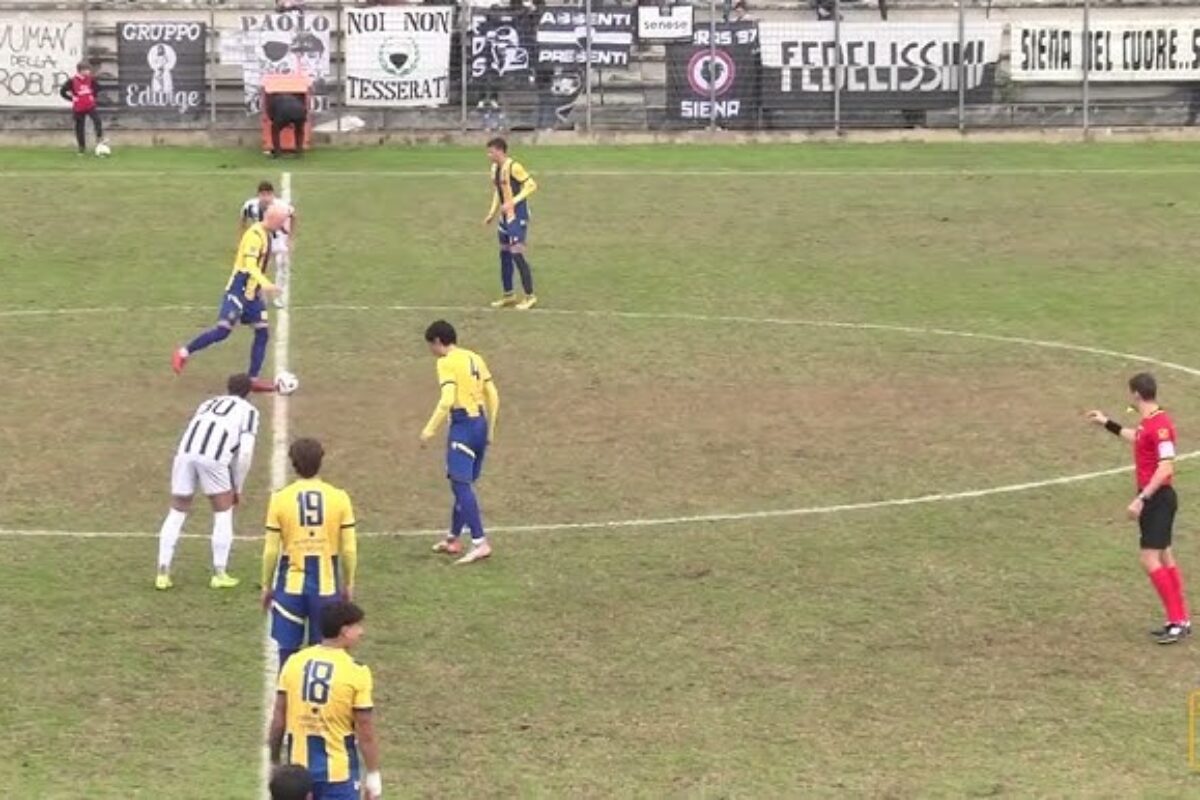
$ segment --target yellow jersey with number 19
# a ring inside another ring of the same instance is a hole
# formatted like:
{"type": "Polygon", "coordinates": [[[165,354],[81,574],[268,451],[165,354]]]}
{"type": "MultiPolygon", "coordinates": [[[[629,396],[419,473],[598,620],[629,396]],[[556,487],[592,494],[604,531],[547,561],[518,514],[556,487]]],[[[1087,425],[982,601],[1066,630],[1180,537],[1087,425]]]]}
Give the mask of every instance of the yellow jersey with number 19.
{"type": "Polygon", "coordinates": [[[314,645],[289,657],[280,675],[277,691],[286,695],[286,721],[283,753],[287,763],[304,766],[316,782],[336,783],[361,780],[354,718],[355,712],[373,709],[373,678],[369,668],[356,662],[345,649],[314,645]]]}
{"type": "Polygon", "coordinates": [[[297,480],[272,495],[267,516],[263,561],[262,586],[277,592],[329,596],[354,586],[357,562],[356,525],[350,498],[346,492],[318,478],[297,480]]]}

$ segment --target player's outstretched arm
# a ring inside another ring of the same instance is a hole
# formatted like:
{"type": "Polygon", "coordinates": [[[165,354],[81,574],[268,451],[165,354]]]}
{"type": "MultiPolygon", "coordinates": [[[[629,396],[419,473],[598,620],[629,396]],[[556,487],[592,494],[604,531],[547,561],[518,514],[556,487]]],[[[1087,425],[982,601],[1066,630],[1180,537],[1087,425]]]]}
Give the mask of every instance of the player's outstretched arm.
{"type": "Polygon", "coordinates": [[[493,380],[489,379],[484,382],[485,410],[488,422],[488,440],[490,444],[494,440],[498,416],[498,412],[500,405],[500,400],[498,391],[493,380]]]}
{"type": "Polygon", "coordinates": [[[251,468],[256,437],[248,432],[243,432],[239,438],[239,448],[234,464],[233,474],[236,494],[242,495],[245,482],[251,468]]]}
{"type": "Polygon", "coordinates": [[[515,205],[525,200],[538,190],[538,184],[522,167],[519,175],[514,167],[514,176],[517,180],[522,181],[522,189],[513,197],[512,201],[515,205]]]}
{"type": "Polygon", "coordinates": [[[268,743],[270,760],[273,765],[281,764],[282,747],[285,731],[287,708],[287,697],[285,692],[277,692],[272,720],[269,728],[268,743]]]}
{"type": "Polygon", "coordinates": [[[349,527],[341,530],[341,538],[340,561],[343,572],[342,578],[343,592],[347,601],[352,601],[355,585],[357,565],[357,545],[356,532],[352,522],[349,527]]]}
{"type": "Polygon", "coordinates": [[[382,796],[382,781],[380,771],[380,755],[372,709],[356,709],[354,713],[355,721],[355,733],[367,772],[364,783],[367,797],[375,800],[382,796]]]}
{"type": "Polygon", "coordinates": [[[1136,429],[1121,426],[1120,424],[1106,416],[1104,413],[1098,410],[1093,410],[1086,413],[1087,419],[1094,424],[1103,427],[1110,432],[1129,442],[1133,442],[1136,437],[1136,429]]]}
{"type": "Polygon", "coordinates": [[[444,382],[441,387],[439,401],[421,434],[421,439],[425,441],[431,439],[449,416],[455,400],[456,387],[453,382],[444,382]]]}

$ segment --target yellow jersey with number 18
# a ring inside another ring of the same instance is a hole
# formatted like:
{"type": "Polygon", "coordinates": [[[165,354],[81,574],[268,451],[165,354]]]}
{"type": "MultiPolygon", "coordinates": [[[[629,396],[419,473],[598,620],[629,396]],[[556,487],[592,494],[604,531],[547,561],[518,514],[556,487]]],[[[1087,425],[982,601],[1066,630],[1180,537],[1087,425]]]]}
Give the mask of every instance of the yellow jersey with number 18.
{"type": "Polygon", "coordinates": [[[287,762],[305,767],[315,781],[335,783],[361,780],[354,719],[355,712],[373,709],[373,680],[370,669],[354,660],[345,649],[317,645],[298,652],[289,658],[280,675],[277,692],[285,694],[287,703],[284,745],[284,756],[287,762]]]}

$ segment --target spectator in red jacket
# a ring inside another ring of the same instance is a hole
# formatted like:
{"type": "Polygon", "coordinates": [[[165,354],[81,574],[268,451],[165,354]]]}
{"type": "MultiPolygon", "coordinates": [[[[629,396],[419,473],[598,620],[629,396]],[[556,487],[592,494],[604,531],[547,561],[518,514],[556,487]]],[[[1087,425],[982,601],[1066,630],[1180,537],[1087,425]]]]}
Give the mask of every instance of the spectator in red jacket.
{"type": "Polygon", "coordinates": [[[85,154],[86,148],[86,138],[85,133],[86,121],[89,117],[93,124],[95,135],[98,142],[103,141],[102,124],[97,109],[97,83],[89,64],[85,61],[77,64],[77,73],[63,84],[59,92],[62,98],[72,103],[75,131],[79,155],[85,154]]]}

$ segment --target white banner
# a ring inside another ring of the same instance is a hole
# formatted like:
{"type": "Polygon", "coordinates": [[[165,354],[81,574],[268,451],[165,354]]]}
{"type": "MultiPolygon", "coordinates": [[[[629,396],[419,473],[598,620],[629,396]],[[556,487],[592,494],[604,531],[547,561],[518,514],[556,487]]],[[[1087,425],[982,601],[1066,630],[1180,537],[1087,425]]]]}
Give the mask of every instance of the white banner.
{"type": "Polygon", "coordinates": [[[1088,64],[1090,80],[1116,82],[1165,81],[1200,81],[1200,19],[1113,21],[1093,16],[1085,42],[1081,21],[1065,21],[1061,24],[1013,22],[1011,28],[1011,47],[1012,77],[1014,81],[1078,82],[1083,80],[1084,65],[1088,64]]]}
{"type": "MultiPolygon", "coordinates": [[[[841,91],[853,93],[940,93],[957,91],[959,82],[959,31],[957,22],[884,23],[880,22],[847,22],[840,25],[841,43],[834,40],[834,26],[827,22],[801,23],[759,22],[762,66],[781,70],[779,87],[767,87],[785,93],[821,93],[835,91],[839,48],[842,70],[841,91]]],[[[981,88],[999,60],[1002,25],[970,22],[965,25],[963,55],[966,89],[981,88]]]]}
{"type": "Polygon", "coordinates": [[[78,23],[23,17],[0,17],[0,106],[39,108],[70,108],[70,104],[60,98],[59,91],[62,84],[75,73],[76,64],[81,60],[83,38],[82,25],[78,23]]]}
{"type": "Polygon", "coordinates": [[[693,6],[689,4],[671,6],[664,9],[654,5],[638,6],[638,28],[637,32],[639,40],[650,41],[691,40],[693,28],[693,6]]]}
{"type": "Polygon", "coordinates": [[[304,74],[313,79],[314,111],[325,111],[329,103],[327,83],[331,77],[330,56],[330,33],[334,26],[333,17],[320,13],[307,14],[301,11],[241,16],[239,28],[220,31],[220,59],[222,64],[240,65],[243,69],[244,96],[247,113],[258,113],[263,75],[277,74],[304,74]]]}
{"type": "Polygon", "coordinates": [[[346,51],[346,105],[351,106],[426,107],[445,105],[449,99],[450,42],[453,23],[453,7],[406,6],[400,7],[353,9],[347,10],[346,51]]]}

